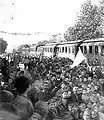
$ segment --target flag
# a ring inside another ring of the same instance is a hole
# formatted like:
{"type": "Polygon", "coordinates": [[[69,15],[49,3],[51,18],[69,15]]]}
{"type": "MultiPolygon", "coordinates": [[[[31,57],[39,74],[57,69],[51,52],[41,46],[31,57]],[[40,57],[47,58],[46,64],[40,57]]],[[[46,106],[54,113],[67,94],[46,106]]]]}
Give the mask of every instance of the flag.
{"type": "Polygon", "coordinates": [[[71,68],[72,68],[79,65],[84,59],[86,62],[86,59],[83,54],[80,48],[80,46],[77,54],[72,65],[71,64],[71,68]]]}

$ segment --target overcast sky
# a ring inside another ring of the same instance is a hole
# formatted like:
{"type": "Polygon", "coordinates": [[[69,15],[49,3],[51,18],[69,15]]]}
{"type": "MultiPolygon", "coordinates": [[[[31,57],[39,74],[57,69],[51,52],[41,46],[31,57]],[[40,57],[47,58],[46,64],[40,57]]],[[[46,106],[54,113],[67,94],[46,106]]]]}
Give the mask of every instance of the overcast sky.
{"type": "MultiPolygon", "coordinates": [[[[41,33],[34,36],[13,36],[5,34],[6,35],[1,35],[8,43],[8,50],[12,48],[13,46],[18,45],[25,43],[34,43],[37,41],[45,39],[49,39],[49,38],[52,34],[59,33],[64,33],[67,28],[75,23],[76,17],[80,10],[81,4],[82,4],[86,1],[84,0],[0,0],[0,30],[3,30],[7,32],[30,33],[40,32],[41,33]]],[[[99,0],[93,0],[94,4],[95,3],[99,0]]]]}

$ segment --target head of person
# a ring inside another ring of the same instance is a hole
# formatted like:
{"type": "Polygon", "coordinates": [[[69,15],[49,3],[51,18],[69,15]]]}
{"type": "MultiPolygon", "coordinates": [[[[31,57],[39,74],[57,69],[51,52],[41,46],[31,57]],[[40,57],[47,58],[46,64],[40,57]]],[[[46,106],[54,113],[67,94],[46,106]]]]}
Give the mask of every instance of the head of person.
{"type": "Polygon", "coordinates": [[[82,92],[82,88],[78,88],[77,93],[77,94],[81,94],[82,92]]]}
{"type": "Polygon", "coordinates": [[[80,103],[79,109],[84,112],[86,109],[86,104],[82,103],[81,105],[80,103]]]}
{"type": "Polygon", "coordinates": [[[73,92],[76,93],[77,93],[78,89],[78,87],[76,86],[73,87],[73,92]]]}
{"type": "Polygon", "coordinates": [[[6,90],[1,90],[0,93],[0,103],[4,102],[7,103],[11,103],[13,101],[14,97],[14,95],[10,92],[6,90]]]}
{"type": "Polygon", "coordinates": [[[17,90],[19,94],[24,94],[22,93],[26,92],[29,87],[29,79],[27,77],[23,76],[20,76],[16,78],[15,81],[15,87],[17,90]]]}
{"type": "Polygon", "coordinates": [[[81,77],[79,77],[79,82],[82,82],[83,80],[83,78],[81,77]]]}
{"type": "Polygon", "coordinates": [[[65,81],[64,80],[61,86],[62,91],[65,92],[70,90],[69,84],[65,81]]]}
{"type": "Polygon", "coordinates": [[[48,90],[50,87],[50,81],[46,80],[46,82],[45,80],[43,86],[44,90],[48,90]]]}

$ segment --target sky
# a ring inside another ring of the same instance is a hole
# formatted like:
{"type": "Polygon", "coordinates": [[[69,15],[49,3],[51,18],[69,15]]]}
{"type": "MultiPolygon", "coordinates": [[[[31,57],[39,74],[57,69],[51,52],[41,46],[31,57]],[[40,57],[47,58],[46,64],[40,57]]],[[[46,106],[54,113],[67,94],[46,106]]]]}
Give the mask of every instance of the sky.
{"type": "MultiPolygon", "coordinates": [[[[29,36],[23,36],[17,35],[19,36],[14,36],[6,34],[0,34],[1,38],[2,37],[7,41],[8,45],[7,51],[8,51],[20,44],[32,44],[37,42],[38,41],[47,39],[48,40],[52,35],[53,34],[60,33],[64,33],[67,29],[68,27],[73,25],[74,24],[76,19],[77,19],[77,15],[80,11],[81,4],[82,4],[86,1],[84,0],[0,0],[0,31],[12,32],[23,33],[31,33],[31,34],[39,32],[39,34],[37,34],[29,36]]],[[[93,3],[97,3],[99,1],[97,0],[92,0],[93,3]]]]}

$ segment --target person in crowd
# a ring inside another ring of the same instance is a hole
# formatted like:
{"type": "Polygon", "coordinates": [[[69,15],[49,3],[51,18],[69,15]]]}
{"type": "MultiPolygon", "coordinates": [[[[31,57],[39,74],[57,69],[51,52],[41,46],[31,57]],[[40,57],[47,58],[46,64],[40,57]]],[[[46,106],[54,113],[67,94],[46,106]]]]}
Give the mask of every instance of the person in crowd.
{"type": "Polygon", "coordinates": [[[15,81],[15,87],[17,90],[18,94],[15,98],[13,104],[14,102],[14,106],[15,104],[20,114],[23,118],[25,120],[26,120],[30,119],[33,114],[34,110],[33,104],[32,103],[30,99],[28,98],[27,93],[29,86],[29,79],[27,77],[23,76],[20,76],[16,78],[15,81]]]}
{"type": "Polygon", "coordinates": [[[27,69],[29,61],[28,57],[26,56],[25,55],[24,64],[24,69],[27,69]]]}
{"type": "Polygon", "coordinates": [[[1,62],[1,67],[0,67],[2,75],[3,75],[3,81],[8,83],[9,77],[10,79],[9,72],[9,62],[10,61],[6,60],[6,58],[3,58],[1,62]]]}
{"type": "MultiPolygon", "coordinates": [[[[21,72],[19,72],[16,67],[15,70],[8,69],[10,78],[8,78],[13,80],[14,82],[14,87],[18,92],[15,96],[14,102],[17,107],[18,109],[19,107],[19,112],[23,117],[24,115],[24,120],[28,115],[28,118],[32,117],[36,120],[36,115],[39,119],[52,120],[58,119],[63,120],[68,119],[68,115],[71,120],[84,120],[88,119],[95,120],[99,120],[98,116],[102,117],[104,112],[103,113],[104,100],[103,95],[104,97],[104,89],[103,91],[104,85],[104,78],[103,73],[102,73],[100,64],[97,63],[99,62],[92,62],[93,58],[89,60],[88,60],[90,67],[86,65],[87,64],[83,62],[77,66],[72,69],[71,70],[70,66],[73,62],[70,59],[66,58],[61,58],[55,57],[54,59],[50,58],[45,58],[39,59],[38,57],[34,57],[34,60],[28,57],[30,64],[28,64],[28,69],[25,69],[25,73],[20,71],[21,72]],[[31,85],[28,90],[29,83],[25,81],[30,81],[31,81],[31,85]],[[29,72],[31,75],[26,74],[29,72]],[[30,80],[30,77],[32,77],[32,80],[30,80]],[[16,71],[14,76],[14,71],[16,71]],[[26,107],[21,107],[24,106],[26,107]],[[32,112],[34,111],[35,113],[32,112]],[[28,80],[27,79],[28,76],[28,80]]],[[[22,64],[22,62],[25,57],[26,56],[22,56],[20,61],[22,64]]],[[[13,66],[12,62],[9,66],[13,66]]],[[[8,83],[11,84],[11,82],[8,83]]],[[[15,65],[15,60],[14,63],[15,65]]]]}
{"type": "Polygon", "coordinates": [[[12,103],[14,99],[14,96],[10,91],[6,90],[0,90],[0,103],[4,102],[7,103],[5,102],[9,103],[12,103]]]}
{"type": "Polygon", "coordinates": [[[0,120],[22,120],[22,118],[19,114],[16,108],[16,106],[10,103],[5,103],[5,102],[1,104],[0,105],[0,120]]]}

